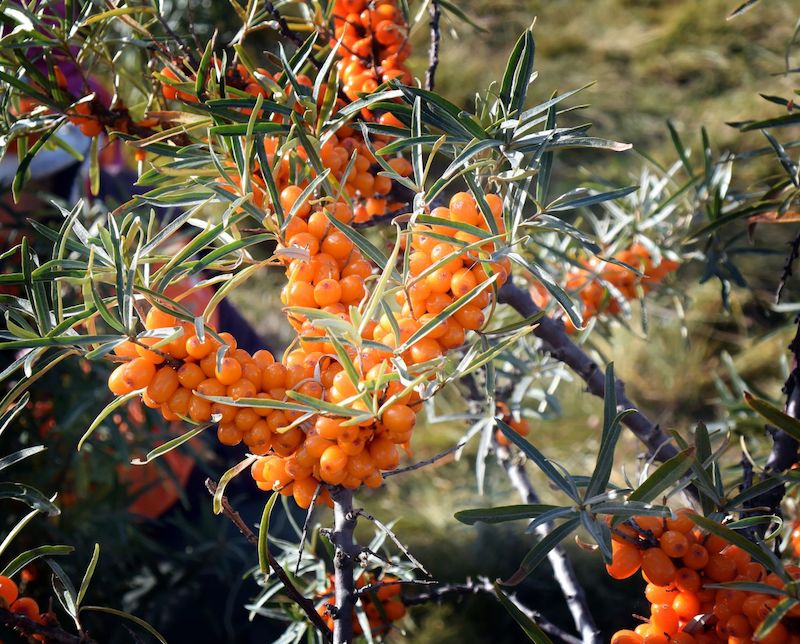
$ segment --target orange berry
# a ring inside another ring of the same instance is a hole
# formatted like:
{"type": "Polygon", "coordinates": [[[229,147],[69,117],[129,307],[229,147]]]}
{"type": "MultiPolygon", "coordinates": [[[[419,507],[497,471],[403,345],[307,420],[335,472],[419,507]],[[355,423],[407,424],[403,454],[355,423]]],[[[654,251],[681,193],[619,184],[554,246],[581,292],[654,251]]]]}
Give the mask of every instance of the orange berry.
{"type": "MultiPolygon", "coordinates": [[[[295,204],[302,193],[303,189],[295,185],[289,185],[280,192],[280,203],[287,215],[295,204]]],[[[297,216],[304,218],[310,213],[310,206],[307,201],[305,201],[299,205],[296,212],[297,216]]]]}
{"type": "Polygon", "coordinates": [[[688,542],[686,536],[682,533],[677,531],[667,530],[662,535],[659,540],[660,548],[670,557],[675,558],[682,557],[688,551],[688,542]]]}
{"type": "Polygon", "coordinates": [[[0,576],[0,597],[7,607],[9,606],[17,600],[18,594],[18,588],[16,583],[8,577],[4,576],[0,576]]]}
{"type": "Polygon", "coordinates": [[[700,609],[700,603],[696,594],[687,592],[682,592],[677,594],[672,603],[672,608],[680,619],[690,619],[697,615],[700,609]]]}
{"type": "Polygon", "coordinates": [[[606,564],[606,568],[609,575],[616,579],[624,579],[630,577],[638,571],[642,563],[642,551],[632,544],[624,542],[612,541],[612,560],[611,564],[606,564]]]}
{"type": "Polygon", "coordinates": [[[449,203],[449,208],[451,215],[454,220],[473,225],[478,225],[480,216],[474,199],[470,193],[464,192],[459,192],[452,196],[449,203]]]}
{"type": "Polygon", "coordinates": [[[705,576],[714,581],[721,583],[731,581],[736,577],[736,562],[731,558],[721,553],[715,553],[710,556],[704,571],[705,576]]]}
{"type": "Polygon", "coordinates": [[[652,583],[648,583],[645,590],[645,598],[652,604],[669,604],[671,605],[678,592],[675,588],[669,587],[658,586],[652,583]]]}
{"type": "Polygon", "coordinates": [[[612,636],[610,644],[642,644],[643,640],[642,636],[630,630],[619,630],[612,636]]]}
{"type": "Polygon", "coordinates": [[[33,621],[38,621],[40,618],[40,612],[37,602],[31,598],[27,597],[22,597],[14,601],[10,606],[10,612],[23,615],[33,621]]]}
{"type": "Polygon", "coordinates": [[[146,391],[150,399],[160,404],[166,402],[173,395],[180,385],[176,371],[170,367],[166,366],[158,370],[148,386],[146,391]]]}
{"type": "Polygon", "coordinates": [[[348,457],[346,453],[337,445],[331,445],[325,449],[320,458],[320,475],[325,482],[335,485],[342,482],[346,476],[346,472],[348,457]]]}
{"type": "Polygon", "coordinates": [[[678,624],[679,618],[677,614],[669,604],[656,604],[651,607],[651,622],[658,630],[671,635],[678,631],[678,624]]]}
{"type": "Polygon", "coordinates": [[[704,568],[708,562],[709,558],[709,554],[705,547],[696,543],[689,544],[688,548],[682,559],[685,566],[695,570],[700,570],[704,568]]]}
{"type": "Polygon", "coordinates": [[[119,396],[127,394],[134,390],[126,381],[125,378],[127,363],[123,363],[115,368],[110,375],[108,379],[108,386],[111,392],[116,395],[119,396]]]}
{"type": "Polygon", "coordinates": [[[156,374],[156,368],[153,362],[141,357],[133,360],[127,363],[123,376],[125,383],[133,390],[141,389],[148,386],[156,374]]]}
{"type": "Polygon", "coordinates": [[[224,385],[230,385],[238,381],[242,376],[242,366],[235,358],[225,356],[222,360],[219,367],[215,368],[215,375],[218,381],[224,385]]]}
{"type": "Polygon", "coordinates": [[[642,554],[642,570],[648,581],[660,586],[665,586],[673,582],[676,571],[675,567],[670,558],[659,548],[648,548],[642,554]]]}
{"type": "Polygon", "coordinates": [[[223,445],[232,446],[238,445],[242,440],[242,433],[233,423],[221,423],[218,428],[217,433],[218,439],[223,445]]]}

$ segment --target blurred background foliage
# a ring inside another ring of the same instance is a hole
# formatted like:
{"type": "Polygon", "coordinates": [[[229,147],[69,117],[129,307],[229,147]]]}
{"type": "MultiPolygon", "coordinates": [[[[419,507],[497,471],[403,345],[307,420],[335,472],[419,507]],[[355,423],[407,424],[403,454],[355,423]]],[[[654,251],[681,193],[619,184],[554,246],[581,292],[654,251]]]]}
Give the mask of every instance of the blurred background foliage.
{"type": "MultiPolygon", "coordinates": [[[[730,22],[733,0],[493,0],[459,0],[458,5],[480,29],[445,16],[437,90],[456,103],[470,105],[475,91],[499,77],[518,34],[535,18],[538,80],[533,91],[536,101],[595,81],[578,99],[593,104],[570,119],[594,121],[597,135],[633,143],[636,151],[602,158],[601,165],[572,165],[568,154],[559,158],[554,180],[601,175],[624,185],[635,183],[645,155],[668,165],[676,159],[665,123],[667,118],[697,147],[700,125],[706,126],[716,151],[742,152],[765,145],[760,133],[743,134],[725,123],[771,113],[757,93],[789,95],[794,84],[783,74],[785,49],[798,18],[794,1],[772,0],[730,22]]],[[[96,540],[103,548],[91,601],[125,608],[150,621],[173,642],[271,641],[273,630],[247,624],[243,604],[257,589],[245,576],[256,557],[222,519],[212,517],[201,479],[225,471],[225,457],[198,446],[190,447],[198,461],[183,498],[162,518],[132,522],[126,508],[132,500],[119,479],[119,464],[145,451],[155,436],[133,432],[133,443],[114,439],[120,427],[105,423],[105,441],[78,456],[73,446],[109,395],[98,377],[75,366],[49,375],[34,391],[51,393],[54,425],[44,434],[33,407],[17,433],[7,432],[0,444],[0,455],[21,445],[43,442],[50,447],[27,473],[46,494],[68,488],[62,517],[31,523],[19,540],[19,549],[43,543],[71,543],[78,551],[63,566],[78,579],[96,540]],[[87,393],[78,412],[69,412],[76,390],[87,393]]],[[[672,283],[687,305],[682,316],[666,301],[649,305],[647,337],[635,316],[629,328],[618,326],[594,347],[604,359],[613,359],[632,399],[666,428],[686,435],[697,421],[725,418],[730,403],[723,394],[738,374],[755,389],[777,400],[784,377],[787,316],[768,307],[784,260],[785,226],[756,235],[776,253],[744,262],[749,286],[733,291],[729,311],[721,306],[718,284],[698,284],[699,269],[684,267],[672,283]]],[[[383,520],[400,517],[395,530],[437,579],[459,581],[468,576],[504,577],[514,570],[531,542],[515,528],[462,526],[453,519],[453,511],[477,505],[473,465],[469,450],[459,462],[444,461],[416,473],[390,479],[382,490],[360,492],[358,501],[383,520]]],[[[412,609],[407,641],[423,643],[519,642],[519,633],[504,611],[490,598],[471,598],[412,609]]],[[[573,471],[589,470],[596,452],[602,402],[583,392],[579,380],[560,387],[561,416],[551,420],[532,419],[532,439],[545,453],[573,471]]],[[[607,635],[646,609],[639,579],[610,583],[598,555],[570,547],[599,624],[607,635]]],[[[287,330],[281,328],[278,272],[266,272],[235,293],[232,300],[275,351],[286,345],[287,330]]],[[[225,43],[236,30],[227,2],[163,2],[177,33],[193,33],[204,44],[216,27],[225,43]]],[[[570,618],[546,565],[520,589],[521,599],[568,629],[570,618]]],[[[456,443],[467,428],[462,422],[436,423],[415,432],[415,458],[425,458],[456,443]]],[[[483,504],[496,505],[517,501],[502,471],[490,463],[483,504]]],[[[250,523],[258,519],[262,497],[245,482],[230,488],[233,502],[250,523]]],[[[772,157],[734,167],[738,183],[745,188],[776,168],[772,157]]],[[[422,77],[427,61],[427,24],[424,19],[414,36],[413,70],[422,77]]],[[[104,642],[129,637],[118,625],[97,620],[92,633],[104,642]]],[[[438,413],[463,412],[463,399],[454,391],[437,400],[438,413]]],[[[639,447],[632,435],[623,435],[617,464],[638,454],[639,447]]],[[[248,43],[255,52],[273,46],[274,35],[264,32],[248,43]]],[[[30,593],[48,595],[47,584],[33,579],[30,593]]],[[[533,478],[545,500],[553,494],[534,471],[533,478]]],[[[797,286],[789,284],[784,300],[796,301],[797,286]]]]}

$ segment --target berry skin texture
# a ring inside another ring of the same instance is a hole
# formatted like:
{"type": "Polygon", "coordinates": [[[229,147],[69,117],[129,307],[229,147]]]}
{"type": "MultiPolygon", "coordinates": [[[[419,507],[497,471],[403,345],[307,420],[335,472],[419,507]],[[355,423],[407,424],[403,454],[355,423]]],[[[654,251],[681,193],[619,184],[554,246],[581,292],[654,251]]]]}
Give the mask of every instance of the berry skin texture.
{"type": "Polygon", "coordinates": [[[644,551],[642,555],[642,569],[643,573],[648,580],[653,583],[660,586],[665,586],[669,584],[674,580],[676,571],[674,564],[668,556],[659,548],[649,548],[644,551]]]}
{"type": "Polygon", "coordinates": [[[616,541],[612,541],[612,564],[606,564],[606,568],[609,575],[615,579],[625,579],[632,576],[638,571],[642,564],[642,551],[632,544],[616,541]]]}

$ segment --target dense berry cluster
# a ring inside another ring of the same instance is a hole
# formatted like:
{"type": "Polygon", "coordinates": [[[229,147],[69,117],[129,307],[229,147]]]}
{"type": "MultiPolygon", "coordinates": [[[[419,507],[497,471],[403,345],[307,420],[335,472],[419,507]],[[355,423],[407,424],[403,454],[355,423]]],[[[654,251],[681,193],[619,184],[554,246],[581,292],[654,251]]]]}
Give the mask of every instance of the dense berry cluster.
{"type": "MultiPolygon", "coordinates": [[[[649,292],[670,273],[676,271],[679,265],[676,261],[662,256],[657,264],[650,251],[641,244],[637,243],[615,254],[612,259],[632,267],[641,272],[641,276],[622,265],[596,258],[583,262],[584,268],[573,267],[567,275],[565,286],[568,292],[577,294],[583,303],[583,321],[584,325],[599,314],[618,315],[621,310],[621,300],[632,300],[638,297],[638,288],[644,293],[649,292]]],[[[543,307],[550,301],[550,295],[538,282],[532,293],[537,304],[543,307]]],[[[567,329],[571,334],[576,329],[568,318],[565,323],[567,329]]]]}
{"type": "MultiPolygon", "coordinates": [[[[359,590],[363,589],[368,585],[376,585],[374,590],[360,594],[359,603],[367,618],[373,635],[378,635],[388,631],[392,623],[403,618],[406,613],[406,607],[401,598],[401,587],[396,578],[390,575],[383,575],[380,580],[371,573],[364,573],[355,580],[355,587],[359,590]]],[[[317,612],[326,622],[330,629],[334,629],[334,620],[329,611],[330,603],[326,601],[317,606],[317,612]]],[[[333,576],[329,574],[329,582],[327,588],[320,594],[324,597],[331,598],[335,594],[335,586],[333,576]]],[[[357,636],[362,634],[363,630],[356,614],[353,614],[352,621],[353,632],[357,636]]]]}
{"type": "MultiPolygon", "coordinates": [[[[403,84],[411,84],[412,75],[404,63],[411,53],[405,19],[395,0],[336,0],[333,10],[334,30],[335,37],[330,43],[341,42],[341,48],[346,52],[338,64],[339,77],[342,82],[344,94],[352,101],[358,100],[360,93],[372,93],[381,83],[398,78],[403,84]]],[[[371,117],[371,113],[361,113],[367,118],[371,117]]]]}
{"type": "MultiPolygon", "coordinates": [[[[612,564],[606,566],[610,575],[618,580],[630,577],[640,569],[647,583],[645,595],[651,606],[650,619],[631,630],[618,631],[612,639],[612,644],[664,644],[671,642],[678,644],[746,644],[753,641],[753,634],[781,599],[774,595],[724,588],[710,588],[706,585],[736,581],[757,582],[782,590],[784,582],[777,574],[767,572],[762,564],[752,561],[748,553],[718,536],[704,533],[696,528],[687,511],[678,511],[676,518],[636,517],[614,528],[612,564]]],[[[800,635],[795,626],[800,609],[794,608],[764,637],[759,640],[762,644],[800,643],[800,635]]],[[[800,578],[800,566],[786,566],[786,572],[794,579],[800,578]]]]}
{"type": "MultiPolygon", "coordinates": [[[[403,308],[397,317],[398,335],[387,315],[363,325],[362,339],[381,343],[385,348],[344,346],[354,373],[345,368],[328,336],[301,312],[290,311],[288,319],[299,335],[295,346],[279,362],[265,349],[250,356],[228,333],[220,335],[229,349],[218,363],[219,342],[209,334],[201,341],[193,326],[153,307],[144,321],[147,330],[182,330],[181,336],[155,349],[158,337],[123,342],[114,351],[124,362],[111,373],[108,386],[118,396],[142,389],[145,405],[160,409],[166,419],[188,418],[199,423],[219,418],[218,439],[227,446],[244,442],[252,453],[263,457],[252,466],[251,474],[261,488],[293,495],[299,506],[308,508],[320,482],[352,488],[381,485],[381,472],[395,468],[399,461],[398,446],[408,447],[421,403],[418,393],[401,385],[391,359],[396,349],[457,299],[475,289],[476,296],[401,353],[412,374],[425,374],[445,352],[462,346],[466,332],[483,326],[486,308],[491,302],[491,287],[479,288],[495,272],[498,286],[507,278],[508,265],[486,263],[486,268],[472,252],[458,253],[452,245],[437,241],[435,228],[416,226],[411,234],[411,281],[399,300],[403,308]],[[320,414],[258,406],[235,406],[209,400],[210,396],[287,402],[287,392],[296,392],[295,399],[318,399],[350,411],[350,415],[320,414]]],[[[349,322],[349,307],[361,304],[367,296],[367,282],[375,269],[331,219],[349,225],[355,215],[345,203],[330,206],[299,205],[285,232],[285,241],[278,253],[286,265],[287,283],[280,296],[287,307],[321,310],[349,322]]],[[[454,196],[448,209],[434,211],[442,221],[471,222],[478,210],[472,197],[463,193],[454,196]]],[[[281,196],[291,208],[300,192],[284,190],[281,196]]],[[[499,198],[489,199],[495,205],[499,219],[499,198]]],[[[324,491],[319,500],[328,500],[324,491]]]]}

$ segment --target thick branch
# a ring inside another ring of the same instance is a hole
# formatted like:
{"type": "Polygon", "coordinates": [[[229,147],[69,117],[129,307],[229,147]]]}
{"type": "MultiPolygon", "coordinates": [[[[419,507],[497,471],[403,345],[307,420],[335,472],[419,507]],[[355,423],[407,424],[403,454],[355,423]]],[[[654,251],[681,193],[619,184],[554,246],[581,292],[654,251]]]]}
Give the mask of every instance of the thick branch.
{"type": "Polygon", "coordinates": [[[430,36],[429,61],[425,81],[425,87],[429,92],[434,89],[436,71],[439,61],[439,52],[441,36],[439,23],[440,23],[441,12],[438,0],[431,0],[428,7],[430,16],[429,27],[430,25],[430,36]]]}
{"type": "MultiPolygon", "coordinates": [[[[584,590],[577,579],[573,566],[564,548],[558,545],[547,554],[554,576],[562,591],[576,627],[584,644],[600,644],[601,636],[590,611],[584,590]]],[[[502,446],[497,446],[496,451],[498,461],[506,471],[510,481],[524,503],[533,504],[540,502],[524,468],[523,463],[513,459],[509,450],[502,446]]],[[[545,524],[537,527],[536,534],[543,539],[553,528],[553,524],[545,524]]]]}
{"type": "MultiPolygon", "coordinates": [[[[768,427],[772,434],[773,446],[765,467],[765,475],[762,479],[768,477],[772,474],[783,472],[793,466],[798,460],[798,441],[782,430],[768,427]]],[[[800,418],[800,315],[794,320],[797,325],[795,336],[788,348],[792,355],[791,370],[783,388],[783,392],[786,396],[786,402],[784,408],[785,413],[794,418],[800,418]]],[[[785,485],[780,485],[751,500],[746,506],[754,508],[769,507],[772,513],[781,516],[781,502],[785,493],[785,485]]]]}
{"type": "MultiPolygon", "coordinates": [[[[269,564],[284,587],[287,596],[299,606],[322,635],[326,642],[331,642],[331,633],[322,617],[317,613],[313,602],[304,596],[297,588],[271,552],[267,550],[267,557],[269,564]]],[[[223,515],[229,519],[252,545],[258,546],[258,537],[244,521],[239,513],[233,509],[227,497],[223,496],[221,500],[223,515]]],[[[209,478],[205,482],[208,490],[213,496],[217,488],[217,483],[209,478]]]]}
{"type": "Polygon", "coordinates": [[[25,636],[39,635],[44,636],[45,641],[60,644],[96,644],[94,639],[71,634],[65,631],[59,626],[55,625],[46,625],[30,619],[23,615],[12,612],[4,608],[0,608],[0,624],[25,636]]]}
{"type": "Polygon", "coordinates": [[[357,520],[357,515],[353,508],[352,491],[343,487],[336,487],[331,494],[334,504],[334,526],[330,536],[334,546],[334,564],[335,608],[331,611],[334,622],[334,631],[333,640],[334,644],[349,644],[353,639],[352,621],[357,597],[355,589],[354,570],[354,559],[357,554],[353,536],[357,520]]]}
{"type": "MultiPolygon", "coordinates": [[[[585,381],[588,391],[594,395],[603,398],[605,386],[603,373],[589,356],[569,338],[562,323],[544,315],[539,321],[533,333],[543,341],[541,350],[569,367],[585,381]]],[[[677,454],[677,450],[671,440],[661,429],[659,425],[637,410],[622,421],[659,461],[665,461],[677,454]]],[[[510,305],[524,317],[531,317],[541,310],[533,301],[528,292],[509,281],[499,290],[499,301],[510,305]]],[[[624,393],[624,383],[618,378],[615,384],[617,402],[619,411],[636,408],[624,393]]]]}

